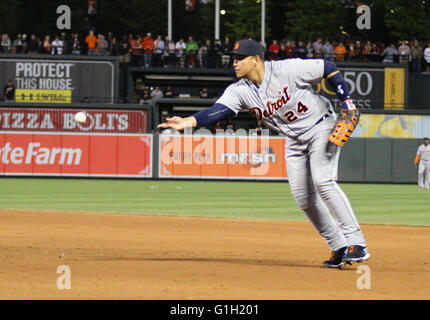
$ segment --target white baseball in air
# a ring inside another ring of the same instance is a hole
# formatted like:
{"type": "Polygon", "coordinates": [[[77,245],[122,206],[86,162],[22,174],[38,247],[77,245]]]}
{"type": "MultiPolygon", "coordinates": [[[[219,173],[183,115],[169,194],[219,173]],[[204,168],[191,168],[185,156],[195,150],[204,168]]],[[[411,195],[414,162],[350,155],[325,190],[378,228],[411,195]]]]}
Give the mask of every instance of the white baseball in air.
{"type": "Polygon", "coordinates": [[[76,113],[74,117],[74,121],[80,123],[84,123],[86,122],[86,118],[87,118],[84,112],[80,112],[76,113]]]}

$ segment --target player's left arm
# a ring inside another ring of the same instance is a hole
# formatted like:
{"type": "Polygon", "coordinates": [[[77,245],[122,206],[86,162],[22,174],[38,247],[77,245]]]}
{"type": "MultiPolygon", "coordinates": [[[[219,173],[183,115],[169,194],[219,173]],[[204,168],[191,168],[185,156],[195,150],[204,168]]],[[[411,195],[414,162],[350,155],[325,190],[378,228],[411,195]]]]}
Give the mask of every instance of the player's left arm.
{"type": "Polygon", "coordinates": [[[330,61],[324,60],[324,71],[323,78],[327,79],[331,86],[338,96],[342,104],[340,116],[335,126],[329,135],[329,140],[336,145],[343,146],[349,139],[352,133],[358,124],[360,115],[360,110],[356,107],[351,98],[348,87],[342,75],[339,71],[334,63],[330,61]]]}

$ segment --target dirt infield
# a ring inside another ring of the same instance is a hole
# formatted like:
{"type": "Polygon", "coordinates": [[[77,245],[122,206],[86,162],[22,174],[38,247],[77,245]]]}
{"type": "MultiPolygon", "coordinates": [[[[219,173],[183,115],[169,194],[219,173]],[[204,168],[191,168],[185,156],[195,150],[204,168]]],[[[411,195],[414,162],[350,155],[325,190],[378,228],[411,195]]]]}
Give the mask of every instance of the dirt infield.
{"type": "Polygon", "coordinates": [[[397,227],[364,225],[363,230],[373,257],[365,264],[370,270],[371,289],[357,289],[357,281],[361,275],[357,271],[359,264],[339,270],[321,268],[322,263],[329,255],[329,248],[309,223],[278,222],[150,216],[71,213],[1,211],[0,216],[0,261],[0,299],[283,299],[430,299],[430,228],[397,227]],[[57,268],[63,264],[70,268],[71,289],[58,290],[57,279],[63,274],[57,273],[57,268]]]}

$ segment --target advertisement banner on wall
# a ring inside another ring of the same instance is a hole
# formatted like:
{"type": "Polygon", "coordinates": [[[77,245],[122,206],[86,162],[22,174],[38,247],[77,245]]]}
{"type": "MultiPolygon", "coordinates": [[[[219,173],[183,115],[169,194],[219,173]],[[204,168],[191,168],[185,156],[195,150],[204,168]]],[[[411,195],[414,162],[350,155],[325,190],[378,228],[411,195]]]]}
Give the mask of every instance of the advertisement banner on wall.
{"type": "Polygon", "coordinates": [[[0,108],[0,130],[15,131],[45,131],[100,132],[133,133],[147,133],[148,115],[147,110],[107,109],[93,109],[89,110],[62,108],[27,108],[20,107],[16,108],[0,108]],[[87,116],[86,123],[78,123],[74,121],[74,116],[78,111],[84,111],[87,116]]]}
{"type": "Polygon", "coordinates": [[[81,102],[87,97],[91,97],[91,102],[114,103],[117,88],[115,88],[115,78],[118,71],[114,60],[110,61],[83,59],[56,59],[45,57],[38,59],[32,59],[24,57],[18,58],[2,57],[0,60],[0,84],[4,86],[9,79],[15,84],[15,102],[22,103],[45,103],[68,104],[75,102],[81,102]]]}
{"type": "MultiPolygon", "coordinates": [[[[339,67],[339,70],[342,74],[349,88],[351,97],[357,106],[364,109],[404,109],[405,99],[405,72],[404,68],[390,68],[386,67],[370,68],[339,67]]],[[[336,108],[340,108],[340,102],[336,94],[324,78],[321,82],[316,85],[316,91],[328,98],[336,108]]]]}
{"type": "Polygon", "coordinates": [[[285,139],[281,137],[223,136],[205,136],[159,135],[159,178],[198,178],[220,179],[287,180],[287,175],[284,155],[285,139]]]}
{"type": "Polygon", "coordinates": [[[130,134],[108,134],[58,133],[22,132],[2,132],[0,134],[0,175],[57,176],[113,177],[152,178],[152,135],[130,134]]]}

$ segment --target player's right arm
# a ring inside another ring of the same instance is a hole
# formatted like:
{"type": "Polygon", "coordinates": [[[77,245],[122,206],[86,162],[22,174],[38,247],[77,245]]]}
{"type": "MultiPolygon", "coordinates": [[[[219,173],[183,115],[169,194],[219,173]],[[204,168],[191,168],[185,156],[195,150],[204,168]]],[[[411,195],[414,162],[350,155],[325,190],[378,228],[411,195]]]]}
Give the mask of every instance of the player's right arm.
{"type": "Polygon", "coordinates": [[[414,165],[416,167],[418,166],[421,156],[421,148],[419,147],[415,158],[414,165]]]}
{"type": "Polygon", "coordinates": [[[157,127],[163,129],[169,128],[181,131],[186,127],[196,128],[197,127],[205,127],[222,120],[236,115],[241,108],[240,105],[241,105],[239,97],[235,89],[230,85],[212,107],[200,111],[189,117],[184,118],[176,116],[171,118],[167,118],[165,122],[158,125],[157,127]]]}

